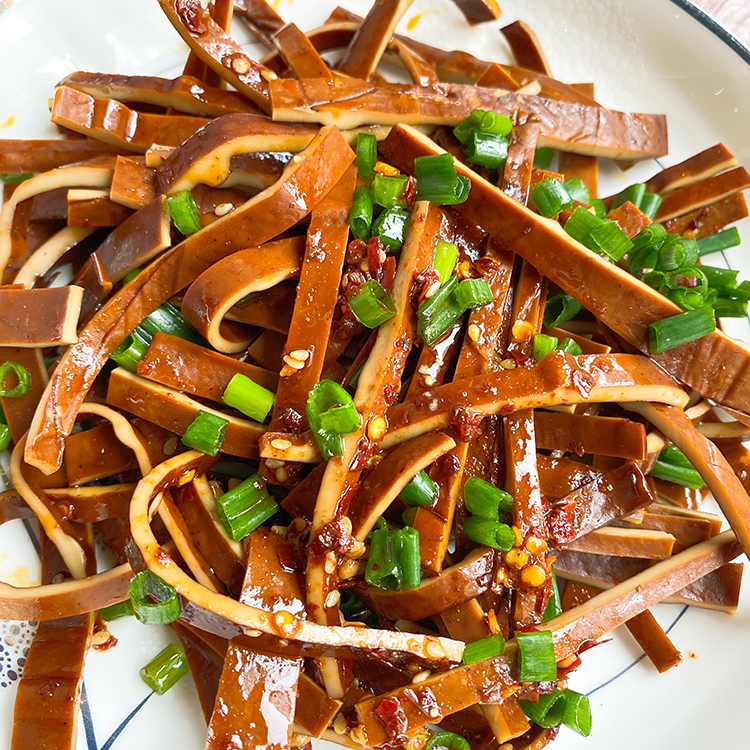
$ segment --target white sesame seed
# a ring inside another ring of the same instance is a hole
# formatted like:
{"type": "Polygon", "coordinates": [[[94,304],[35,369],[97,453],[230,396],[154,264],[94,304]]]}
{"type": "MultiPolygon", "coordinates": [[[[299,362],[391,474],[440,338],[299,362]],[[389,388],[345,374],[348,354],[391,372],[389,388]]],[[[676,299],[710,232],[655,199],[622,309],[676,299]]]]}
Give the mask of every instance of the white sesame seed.
{"type": "Polygon", "coordinates": [[[305,362],[294,359],[288,355],[284,355],[283,359],[284,363],[295,370],[302,370],[305,366],[305,362]]]}
{"type": "Polygon", "coordinates": [[[277,459],[270,458],[266,460],[266,466],[271,470],[275,470],[283,467],[285,462],[277,459]]]}
{"type": "Polygon", "coordinates": [[[424,298],[429,298],[433,296],[440,289],[441,283],[438,281],[434,281],[428,288],[424,294],[424,298]]]}
{"type": "Polygon", "coordinates": [[[234,205],[231,203],[223,203],[216,206],[214,210],[215,214],[220,217],[226,215],[234,209],[234,205]]]}
{"type": "Polygon", "coordinates": [[[325,608],[330,608],[335,606],[339,603],[340,599],[340,594],[338,590],[335,590],[330,592],[326,598],[325,603],[325,608]]]}
{"type": "Polygon", "coordinates": [[[304,362],[308,359],[310,355],[310,351],[305,349],[298,349],[290,352],[289,355],[292,359],[297,361],[304,362]]]}
{"type": "Polygon", "coordinates": [[[415,675],[412,680],[412,683],[417,684],[422,682],[426,680],[431,674],[430,670],[422,670],[415,675]]]}
{"type": "Polygon", "coordinates": [[[282,438],[276,438],[271,441],[271,446],[276,449],[282,451],[286,451],[292,447],[292,442],[286,439],[282,438]]]}
{"type": "Polygon", "coordinates": [[[288,478],[288,471],[283,467],[276,470],[275,475],[276,480],[281,483],[286,482],[288,478]]]}

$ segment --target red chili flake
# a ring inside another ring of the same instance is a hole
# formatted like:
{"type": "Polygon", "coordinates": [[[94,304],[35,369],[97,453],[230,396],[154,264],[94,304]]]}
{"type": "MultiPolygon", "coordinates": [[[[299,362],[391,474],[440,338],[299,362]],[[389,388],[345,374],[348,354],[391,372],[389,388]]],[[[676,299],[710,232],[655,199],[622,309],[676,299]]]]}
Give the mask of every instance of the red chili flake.
{"type": "Polygon", "coordinates": [[[379,271],[384,261],[385,251],[383,247],[379,236],[373,236],[367,244],[367,251],[368,273],[372,278],[378,279],[379,275],[379,271]]]}
{"type": "Polygon", "coordinates": [[[203,36],[207,31],[207,27],[202,18],[203,10],[197,0],[178,0],[175,4],[175,9],[180,20],[188,29],[192,35],[203,36]]]}
{"type": "Polygon", "coordinates": [[[427,291],[433,286],[435,282],[440,280],[439,276],[434,269],[430,269],[421,276],[419,278],[421,285],[419,293],[416,299],[416,304],[421,303],[425,298],[427,291]]]}
{"type": "Polygon", "coordinates": [[[514,403],[510,402],[502,406],[499,411],[499,416],[509,416],[515,412],[515,408],[514,403]]]}
{"type": "Polygon", "coordinates": [[[477,438],[482,432],[480,426],[484,417],[482,414],[462,405],[456,405],[451,411],[451,423],[458,433],[460,439],[464,442],[470,442],[477,438]]]}
{"type": "Polygon", "coordinates": [[[402,741],[407,739],[406,735],[406,731],[408,727],[408,722],[404,711],[399,700],[394,697],[386,697],[379,702],[375,709],[376,714],[383,724],[387,735],[392,741],[402,741]]]}
{"type": "Polygon", "coordinates": [[[554,506],[548,520],[549,533],[550,539],[558,545],[564,544],[570,541],[575,537],[574,514],[575,503],[568,503],[562,506],[554,506]]]}
{"type": "Polygon", "coordinates": [[[417,185],[416,180],[414,176],[410,176],[405,184],[401,194],[399,195],[399,199],[404,200],[406,203],[407,207],[411,208],[416,199],[417,189],[416,191],[417,185]]]}
{"type": "Polygon", "coordinates": [[[482,257],[473,262],[476,269],[483,277],[490,277],[495,275],[499,269],[499,263],[494,259],[486,257],[482,257]]]}
{"type": "Polygon", "coordinates": [[[349,243],[346,253],[346,264],[354,264],[358,265],[367,256],[367,243],[360,239],[356,239],[349,243]]]}
{"type": "Polygon", "coordinates": [[[172,561],[170,556],[162,547],[158,547],[154,552],[154,556],[155,560],[165,567],[171,565],[172,561]]]}
{"type": "Polygon", "coordinates": [[[80,224],[80,227],[83,228],[87,228],[90,226],[90,222],[88,219],[84,219],[80,224]]]}
{"type": "Polygon", "coordinates": [[[390,291],[394,283],[396,271],[396,259],[392,256],[388,256],[382,265],[380,271],[380,276],[379,281],[386,291],[390,291]]]}
{"type": "Polygon", "coordinates": [[[575,389],[583,398],[587,398],[591,391],[594,385],[594,380],[589,374],[577,368],[573,373],[572,378],[573,385],[575,389]]]}

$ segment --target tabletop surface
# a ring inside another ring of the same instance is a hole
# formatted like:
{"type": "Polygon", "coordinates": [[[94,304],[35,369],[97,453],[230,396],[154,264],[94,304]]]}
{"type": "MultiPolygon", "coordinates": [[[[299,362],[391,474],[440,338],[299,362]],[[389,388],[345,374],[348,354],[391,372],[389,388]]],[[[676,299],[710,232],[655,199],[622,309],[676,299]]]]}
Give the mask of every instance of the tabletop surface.
{"type": "Polygon", "coordinates": [[[750,48],[750,2],[746,0],[692,0],[695,4],[715,19],[747,47],[750,48]]]}

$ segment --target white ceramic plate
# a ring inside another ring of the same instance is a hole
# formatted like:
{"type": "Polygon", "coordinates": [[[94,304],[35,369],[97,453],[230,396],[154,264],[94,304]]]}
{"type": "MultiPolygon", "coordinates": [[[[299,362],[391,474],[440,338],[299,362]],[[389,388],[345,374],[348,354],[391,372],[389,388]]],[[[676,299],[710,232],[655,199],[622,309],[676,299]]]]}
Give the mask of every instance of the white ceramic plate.
{"type": "MultiPolygon", "coordinates": [[[[699,11],[669,0],[501,0],[504,24],[520,18],[530,23],[540,38],[556,77],[568,82],[594,81],[598,100],[615,109],[667,113],[670,127],[670,154],[660,162],[666,167],[722,140],[744,165],[750,168],[750,55],[730,39],[719,39],[699,11]]],[[[578,748],[703,750],[709,747],[744,747],[747,673],[750,669],[750,606],[746,596],[734,617],[662,604],[655,613],[685,656],[683,664],[660,677],[625,631],[587,654],[571,686],[591,695],[594,727],[588,740],[563,730],[553,746],[561,750],[578,748]]],[[[0,0],[0,138],[53,137],[46,104],[56,82],[68,73],[81,70],[138,74],[178,74],[187,50],[153,0],[0,0]]],[[[143,627],[132,619],[111,625],[119,646],[103,654],[92,650],[87,661],[77,750],[162,750],[168,748],[199,750],[205,741],[205,727],[193,685],[188,677],[162,698],[149,693],[137,671],[171,639],[171,630],[143,627]]],[[[415,38],[450,48],[463,48],[486,60],[510,60],[496,22],[471,29],[448,0],[417,0],[402,23],[415,38]]],[[[10,746],[12,707],[20,665],[34,629],[27,623],[0,623],[0,749],[10,746]]],[[[22,586],[38,582],[38,562],[24,524],[16,521],[0,528],[0,578],[22,586]]],[[[306,30],[319,26],[336,4],[334,0],[276,0],[277,11],[306,30]]],[[[608,169],[602,195],[656,172],[658,165],[649,161],[624,174],[608,169]]],[[[739,268],[750,277],[750,264],[738,248],[710,261],[739,268]]],[[[729,333],[748,339],[748,321],[730,321],[729,333]]],[[[340,0],[344,6],[366,13],[369,0],[340,0]]],[[[253,41],[238,23],[234,34],[243,44],[253,41]]]]}

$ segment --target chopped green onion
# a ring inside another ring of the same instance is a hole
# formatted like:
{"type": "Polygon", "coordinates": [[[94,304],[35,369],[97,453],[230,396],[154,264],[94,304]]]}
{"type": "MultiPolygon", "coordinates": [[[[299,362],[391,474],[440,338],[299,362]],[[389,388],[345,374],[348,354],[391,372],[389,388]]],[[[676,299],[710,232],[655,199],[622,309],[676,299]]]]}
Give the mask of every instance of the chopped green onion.
{"type": "Polygon", "coordinates": [[[664,286],[668,289],[684,289],[697,292],[702,296],[708,292],[709,282],[707,277],[700,266],[683,266],[666,274],[664,278],[664,286]]]}
{"type": "Polygon", "coordinates": [[[444,284],[440,288],[433,296],[421,303],[417,312],[418,332],[425,344],[430,345],[436,341],[446,330],[464,314],[465,308],[457,302],[455,290],[458,285],[457,277],[453,276],[444,284]]]}
{"type": "Polygon", "coordinates": [[[502,655],[505,650],[505,640],[502,635],[497,634],[466,644],[463,654],[462,660],[463,664],[469,664],[486,659],[502,655]]]}
{"type": "Polygon", "coordinates": [[[542,622],[546,622],[561,614],[562,613],[561,600],[558,583],[554,570],[552,570],[551,581],[551,585],[552,591],[546,608],[542,618],[542,622]]]}
{"type": "Polygon", "coordinates": [[[566,690],[564,694],[565,700],[565,709],[562,720],[563,724],[584,737],[590,734],[592,723],[590,704],[588,697],[584,695],[571,690],[566,690]]]}
{"type": "Polygon", "coordinates": [[[713,288],[723,292],[735,289],[737,285],[737,278],[739,271],[731,269],[725,269],[701,264],[700,269],[706,278],[708,284],[713,288]]]}
{"type": "Polygon", "coordinates": [[[232,378],[225,389],[222,398],[223,402],[229,406],[235,408],[251,418],[260,422],[264,422],[273,406],[276,395],[271,391],[256,383],[242,373],[237,373],[232,378]]]}
{"type": "Polygon", "coordinates": [[[590,204],[590,197],[588,189],[580,177],[575,177],[565,180],[564,187],[571,199],[583,203],[590,204]]]}
{"type": "Polygon", "coordinates": [[[131,581],[129,587],[129,594],[134,613],[141,622],[148,625],[155,624],[168,624],[176,620],[180,615],[181,610],[179,598],[175,588],[150,571],[146,570],[136,574],[131,581]],[[150,596],[157,601],[151,602],[150,596]]]}
{"type": "Polygon", "coordinates": [[[507,159],[509,141],[505,137],[475,130],[464,145],[467,160],[471,163],[493,169],[502,169],[507,159]]]}
{"type": "Polygon", "coordinates": [[[377,159],[377,140],[375,134],[359,132],[357,136],[356,151],[356,162],[359,176],[363,179],[367,179],[373,172],[377,159]]]}
{"type": "Polygon", "coordinates": [[[152,335],[159,332],[175,336],[200,345],[206,345],[205,341],[190,323],[186,320],[177,306],[168,301],[161,305],[143,320],[139,327],[142,332],[146,332],[152,335]]]}
{"type": "Polygon", "coordinates": [[[418,509],[418,505],[413,507],[408,507],[403,511],[402,515],[402,519],[403,523],[407,526],[414,526],[414,521],[415,521],[418,509]]]}
{"type": "MultiPolygon", "coordinates": [[[[665,287],[663,291],[665,291],[668,298],[676,304],[686,310],[693,310],[702,306],[706,303],[704,295],[697,291],[680,287],[669,289],[665,287]]],[[[660,272],[651,272],[655,274],[660,272]]]]}
{"type": "Polygon", "coordinates": [[[617,262],[632,249],[633,245],[625,233],[616,222],[604,219],[600,225],[592,229],[589,236],[597,248],[607,254],[613,261],[617,262]]]}
{"type": "Polygon", "coordinates": [[[739,299],[743,300],[750,301],[750,281],[745,280],[741,283],[734,289],[727,293],[734,299],[739,299]]]}
{"type": "Polygon", "coordinates": [[[703,486],[704,482],[699,473],[693,468],[684,467],[657,459],[650,473],[655,477],[666,481],[688,487],[693,489],[697,489],[703,486]]]}
{"type": "Polygon", "coordinates": [[[0,181],[6,184],[15,184],[23,182],[33,177],[35,175],[31,173],[0,173],[0,181]]]}
{"type": "Polygon", "coordinates": [[[538,169],[547,170],[552,163],[555,153],[554,149],[548,148],[537,148],[534,155],[533,168],[538,169]]]}
{"type": "Polygon", "coordinates": [[[373,203],[371,195],[366,186],[360,186],[355,190],[352,207],[350,212],[349,225],[353,235],[357,238],[366,242],[370,239],[373,216],[373,203]]]}
{"type": "Polygon", "coordinates": [[[467,509],[472,515],[494,521],[506,516],[512,511],[513,497],[505,491],[478,477],[470,477],[464,485],[464,501],[467,509]]]}
{"type": "Polygon", "coordinates": [[[557,346],[557,350],[576,356],[581,355],[583,353],[579,344],[569,337],[567,337],[557,346]]]}
{"type": "Polygon", "coordinates": [[[644,283],[653,288],[658,290],[663,285],[666,274],[661,271],[655,270],[642,275],[641,279],[644,283]]]}
{"type": "Polygon", "coordinates": [[[399,590],[403,582],[403,571],[400,564],[401,542],[400,535],[395,535],[386,528],[382,529],[375,529],[371,534],[371,543],[365,573],[365,581],[370,585],[389,590],[399,590]]]}
{"type": "Polygon", "coordinates": [[[559,294],[548,299],[546,303],[543,322],[544,326],[548,328],[556,327],[565,322],[575,317],[582,309],[582,305],[569,295],[565,294],[559,294]]]}
{"type": "Polygon", "coordinates": [[[346,432],[353,432],[359,425],[359,416],[354,407],[352,398],[342,386],[330,380],[322,380],[311,389],[306,405],[306,413],[317,444],[322,456],[326,460],[343,452],[342,433],[334,429],[328,429],[323,426],[324,422],[329,425],[345,427],[346,432]]]}
{"type": "Polygon", "coordinates": [[[632,240],[635,250],[648,246],[652,246],[666,238],[667,234],[666,230],[662,224],[651,224],[639,232],[632,240]]]}
{"type": "Polygon", "coordinates": [[[409,177],[405,175],[387,176],[379,173],[375,173],[372,180],[372,198],[374,203],[387,208],[396,208],[407,209],[407,204],[406,200],[400,197],[404,192],[405,187],[409,177]]]}
{"type": "Polygon", "coordinates": [[[739,245],[741,241],[738,229],[734,227],[727,229],[710,236],[702,238],[697,241],[700,257],[708,254],[728,249],[739,245]]]}
{"type": "Polygon", "coordinates": [[[423,469],[415,475],[399,494],[406,504],[411,507],[418,506],[430,506],[433,502],[438,492],[436,485],[423,469]]]}
{"type": "Polygon", "coordinates": [[[167,204],[174,225],[179,232],[184,235],[189,235],[199,231],[202,227],[197,205],[192,195],[188,189],[174,194],[167,196],[167,204]]]}
{"type": "Polygon", "coordinates": [[[403,576],[402,589],[414,589],[420,586],[421,578],[421,562],[419,546],[419,533],[417,529],[410,527],[406,527],[396,532],[399,534],[401,547],[400,554],[400,560],[403,576]]]}
{"type": "Polygon", "coordinates": [[[370,610],[354,592],[352,589],[342,589],[340,593],[339,608],[347,620],[358,620],[362,619],[370,614],[370,610]]]}
{"type": "Polygon", "coordinates": [[[429,738],[424,746],[423,750],[443,750],[444,747],[447,750],[470,750],[471,747],[468,741],[461,736],[451,732],[440,732],[433,735],[429,738]]]}
{"type": "Polygon", "coordinates": [[[434,256],[433,267],[442,285],[450,278],[454,271],[458,256],[458,249],[455,244],[439,239],[437,243],[434,256]]]}
{"type": "Polygon", "coordinates": [[[649,327],[649,343],[652,354],[658,354],[695,340],[716,331],[716,322],[714,312],[709,305],[700,308],[675,315],[652,323],[649,327]]]}
{"type": "Polygon", "coordinates": [[[215,456],[219,451],[224,441],[226,427],[230,421],[217,415],[200,410],[182,437],[181,442],[185,445],[208,455],[215,456]]]}
{"type": "Polygon", "coordinates": [[[714,314],[718,317],[746,317],[748,309],[748,302],[744,300],[740,300],[725,298],[717,298],[713,303],[714,314]]]}
{"type": "Polygon", "coordinates": [[[106,607],[99,610],[99,613],[104,621],[113,621],[134,615],[134,611],[132,602],[129,598],[121,602],[106,607]]]}
{"type": "Polygon", "coordinates": [[[254,474],[243,481],[216,499],[216,510],[219,518],[230,537],[235,541],[241,540],[278,512],[279,506],[271,497],[266,488],[265,480],[258,474],[254,474]]]}
{"type": "Polygon", "coordinates": [[[535,185],[531,191],[531,199],[540,214],[545,217],[551,218],[557,215],[563,210],[574,206],[574,200],[569,194],[563,184],[558,178],[552,177],[541,181],[535,185]]]}
{"type": "Polygon", "coordinates": [[[174,643],[170,644],[145,666],[140,671],[141,678],[146,685],[159,695],[162,695],[177,683],[183,676],[189,672],[189,666],[185,652],[174,643]]]}
{"type": "Polygon", "coordinates": [[[539,362],[546,356],[556,350],[559,342],[558,338],[556,337],[544,334],[535,334],[533,338],[533,356],[535,361],[539,362]]]}
{"type": "Polygon", "coordinates": [[[464,524],[464,530],[469,539],[479,544],[503,551],[510,550],[514,542],[514,535],[512,529],[508,525],[477,516],[472,515],[465,519],[464,524]]]}
{"type": "Polygon", "coordinates": [[[570,217],[566,222],[564,228],[567,234],[588,248],[594,251],[598,251],[598,246],[591,240],[591,232],[602,224],[607,220],[599,218],[582,206],[577,206],[570,217]]]}
{"type": "Polygon", "coordinates": [[[0,423],[0,452],[7,450],[12,440],[12,435],[10,429],[6,423],[0,423]]]}
{"type": "Polygon", "coordinates": [[[639,208],[643,214],[653,221],[663,201],[662,197],[656,194],[645,191],[639,208]]]}
{"type": "Polygon", "coordinates": [[[135,268],[124,275],[123,279],[123,285],[127,284],[135,278],[142,272],[142,268],[135,268]]]}
{"type": "Polygon", "coordinates": [[[348,300],[348,304],[356,318],[364,325],[369,328],[375,328],[396,315],[396,309],[389,295],[379,282],[373,279],[369,279],[356,294],[348,300]]]}
{"type": "Polygon", "coordinates": [[[603,200],[598,198],[589,198],[588,203],[594,210],[595,216],[602,219],[606,218],[607,210],[603,200]]]}
{"type": "Polygon", "coordinates": [[[361,422],[360,416],[349,393],[338,384],[333,381],[325,381],[338,387],[331,390],[331,401],[335,399],[335,403],[326,410],[321,412],[318,416],[322,429],[329,432],[333,432],[341,435],[348,434],[357,430],[361,422]]]}
{"type": "Polygon", "coordinates": [[[521,708],[529,719],[542,728],[549,728],[554,727],[562,722],[566,706],[566,701],[563,692],[557,688],[552,693],[547,694],[540,694],[536,703],[529,701],[519,701],[521,708]]]}
{"type": "Polygon", "coordinates": [[[537,631],[533,632],[518,632],[516,636],[518,647],[518,674],[520,682],[532,682],[553,681],[557,680],[557,669],[553,639],[551,631],[537,631]]]}
{"type": "Polygon", "coordinates": [[[466,310],[475,308],[493,301],[494,297],[490,286],[486,280],[478,278],[479,279],[466,279],[458,284],[455,290],[455,296],[458,303],[466,310]]]}
{"type": "Polygon", "coordinates": [[[612,204],[612,209],[614,209],[629,201],[637,208],[640,208],[640,206],[646,191],[646,185],[643,183],[637,183],[627,187],[616,196],[612,204]]]}
{"type": "Polygon", "coordinates": [[[477,109],[472,111],[468,117],[454,128],[453,134],[464,146],[473,133],[477,132],[505,137],[509,135],[512,129],[512,121],[509,117],[490,111],[477,109]]]}
{"type": "Polygon", "coordinates": [[[668,238],[661,246],[658,253],[657,269],[667,272],[678,269],[684,265],[686,260],[684,247],[681,242],[672,240],[668,238]]]}
{"type": "Polygon", "coordinates": [[[457,174],[455,169],[452,155],[448,153],[443,154],[417,157],[414,161],[414,168],[417,181],[417,200],[428,200],[437,205],[449,205],[463,203],[468,196],[469,184],[468,180],[457,174]]]}
{"type": "Polygon", "coordinates": [[[659,459],[674,464],[690,468],[694,467],[682,450],[675,445],[669,445],[660,452],[659,459]]]}
{"type": "Polygon", "coordinates": [[[7,398],[20,398],[26,396],[29,391],[31,383],[31,376],[29,370],[17,362],[11,361],[5,361],[0,367],[0,397],[7,398]],[[18,383],[13,388],[6,388],[5,383],[6,379],[12,371],[18,383]]]}
{"type": "Polygon", "coordinates": [[[138,363],[145,355],[149,347],[152,336],[144,332],[138,325],[116,349],[111,356],[116,363],[132,372],[136,372],[138,363]]]}
{"type": "Polygon", "coordinates": [[[391,208],[383,211],[374,222],[372,228],[372,232],[373,236],[378,236],[383,244],[392,252],[396,252],[403,244],[405,237],[407,224],[409,219],[409,213],[399,208],[391,208]]]}

